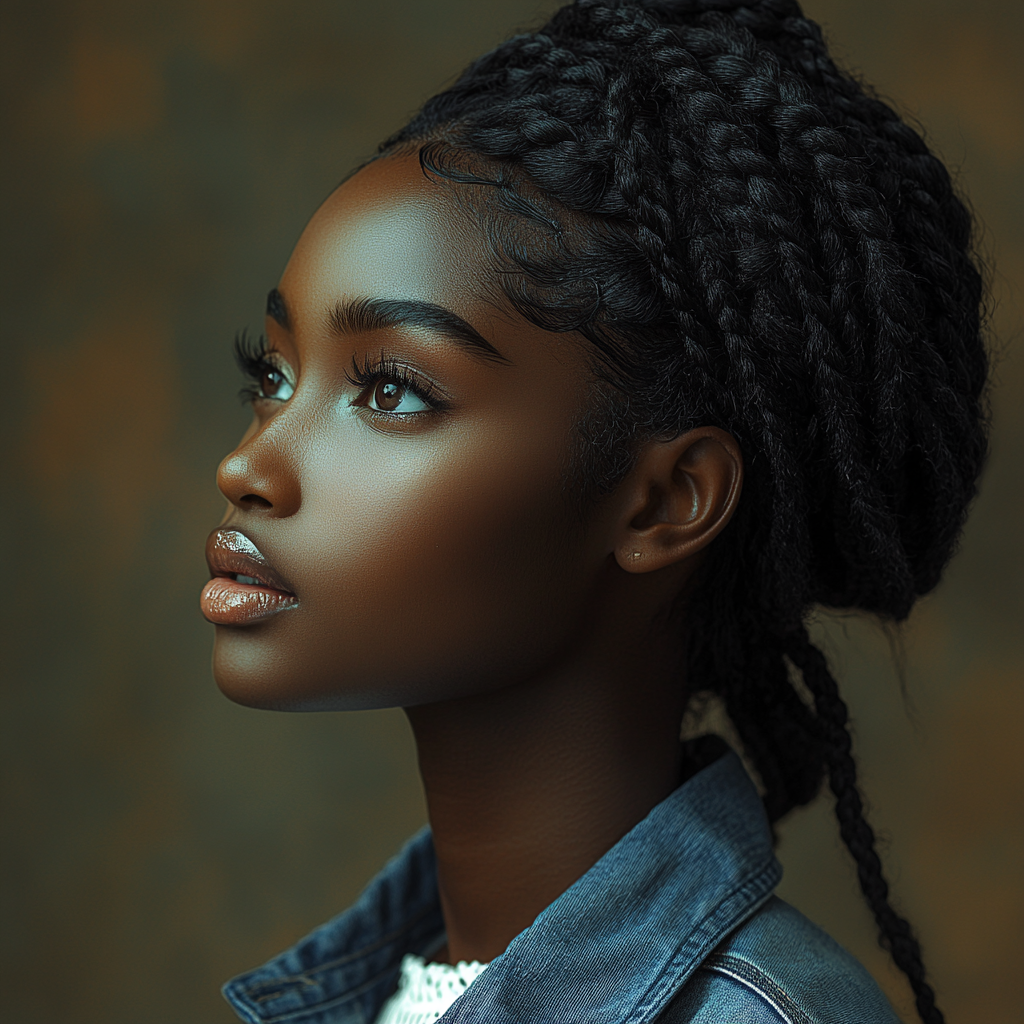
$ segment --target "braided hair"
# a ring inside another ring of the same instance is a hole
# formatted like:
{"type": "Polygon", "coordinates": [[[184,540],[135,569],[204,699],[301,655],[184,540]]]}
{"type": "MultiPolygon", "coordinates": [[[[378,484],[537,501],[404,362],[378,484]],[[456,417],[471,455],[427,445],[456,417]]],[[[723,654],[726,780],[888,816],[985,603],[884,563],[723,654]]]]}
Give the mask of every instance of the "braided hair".
{"type": "Polygon", "coordinates": [[[478,60],[380,148],[382,155],[415,146],[425,169],[466,196],[487,228],[504,292],[520,314],[548,330],[581,332],[592,344],[602,412],[584,433],[590,490],[604,492],[628,470],[637,439],[672,436],[700,424],[718,425],[735,436],[744,453],[748,480],[733,524],[709,549],[699,592],[689,603],[687,683],[691,691],[718,695],[761,779],[771,822],[813,799],[827,776],[843,840],[856,862],[860,885],[894,961],[910,980],[922,1022],[942,1023],[912,929],[892,908],[871,828],[864,817],[844,703],[824,656],[809,639],[805,623],[814,606],[865,611],[891,623],[904,620],[918,596],[934,589],[955,546],[986,454],[986,354],[982,339],[983,279],[971,249],[972,221],[939,160],[892,109],[832,62],[819,28],[790,0],[579,0],[559,10],[542,30],[513,38],[478,60]]]}

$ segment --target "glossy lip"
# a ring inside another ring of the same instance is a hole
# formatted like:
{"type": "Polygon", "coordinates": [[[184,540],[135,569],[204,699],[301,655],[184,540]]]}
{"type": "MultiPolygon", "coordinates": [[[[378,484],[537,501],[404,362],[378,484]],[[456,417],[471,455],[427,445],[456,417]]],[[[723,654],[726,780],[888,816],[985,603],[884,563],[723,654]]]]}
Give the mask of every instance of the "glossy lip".
{"type": "Polygon", "coordinates": [[[284,610],[298,606],[298,599],[251,539],[239,530],[219,528],[210,533],[206,546],[206,559],[213,578],[204,586],[200,599],[201,610],[207,620],[218,625],[244,626],[266,619],[284,610]],[[248,576],[259,582],[253,584],[239,582],[235,576],[248,576]]]}

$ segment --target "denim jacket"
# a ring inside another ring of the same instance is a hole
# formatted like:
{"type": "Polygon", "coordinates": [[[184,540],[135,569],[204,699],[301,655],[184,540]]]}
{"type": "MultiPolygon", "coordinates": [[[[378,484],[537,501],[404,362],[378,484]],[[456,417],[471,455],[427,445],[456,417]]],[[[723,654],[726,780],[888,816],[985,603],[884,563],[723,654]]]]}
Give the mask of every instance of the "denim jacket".
{"type": "MultiPolygon", "coordinates": [[[[451,1006],[437,1024],[898,1024],[898,1019],[864,967],[822,931],[772,893],[782,874],[759,796],[736,754],[729,751],[688,779],[536,918],[451,1006]]],[[[428,956],[445,941],[431,836],[425,828],[375,878],[356,904],[265,965],[227,983],[223,992],[242,1020],[254,1024],[371,1024],[395,986],[405,952],[428,956]]]]}

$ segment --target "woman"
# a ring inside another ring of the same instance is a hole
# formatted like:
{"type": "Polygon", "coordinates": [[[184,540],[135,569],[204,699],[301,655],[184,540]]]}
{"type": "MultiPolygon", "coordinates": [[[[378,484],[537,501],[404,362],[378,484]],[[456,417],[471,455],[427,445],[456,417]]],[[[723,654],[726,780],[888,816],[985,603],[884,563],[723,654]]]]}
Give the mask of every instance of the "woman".
{"type": "Polygon", "coordinates": [[[861,966],[776,896],[770,824],[815,797],[825,776],[880,937],[911,982],[922,1021],[941,1022],[910,926],[894,912],[858,792],[843,699],[804,622],[815,605],[860,610],[897,622],[936,584],[956,542],[983,461],[986,358],[978,327],[982,282],[970,251],[971,221],[943,169],[914,131],[832,63],[817,28],[792,0],[580,1],[477,61],[328,199],[309,224],[267,306],[267,342],[239,347],[256,419],[218,475],[231,512],[209,540],[204,612],[217,626],[214,673],[223,691],[242,704],[280,709],[405,708],[416,737],[431,823],[371,885],[358,904],[273,962],[225,987],[246,1021],[888,1021],[896,1017],[861,966]],[[760,779],[760,797],[736,756],[711,740],[679,745],[680,720],[695,699],[720,698],[760,779]]]}

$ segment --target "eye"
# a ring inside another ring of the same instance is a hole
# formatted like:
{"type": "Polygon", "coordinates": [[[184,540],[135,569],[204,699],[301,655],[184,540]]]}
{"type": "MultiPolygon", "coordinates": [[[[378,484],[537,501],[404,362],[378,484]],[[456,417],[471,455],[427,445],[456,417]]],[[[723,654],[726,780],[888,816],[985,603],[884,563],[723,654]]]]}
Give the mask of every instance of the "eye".
{"type": "Polygon", "coordinates": [[[291,398],[294,392],[294,388],[282,371],[269,363],[264,363],[258,382],[260,397],[280,401],[286,401],[291,398]]]}
{"type": "Polygon", "coordinates": [[[431,407],[401,381],[391,378],[381,378],[374,385],[367,401],[367,407],[374,411],[397,414],[408,414],[429,411],[431,407]]]}
{"type": "Polygon", "coordinates": [[[244,402],[251,403],[266,400],[285,402],[294,394],[294,374],[279,353],[270,347],[264,336],[252,342],[244,330],[235,335],[234,352],[236,363],[248,382],[239,393],[244,402]]]}
{"type": "Polygon", "coordinates": [[[358,395],[349,404],[366,410],[382,420],[390,419],[396,427],[401,420],[406,427],[419,418],[446,412],[452,403],[436,384],[414,369],[381,353],[377,358],[367,356],[363,361],[353,356],[352,367],[345,375],[350,384],[359,389],[358,395]]]}

